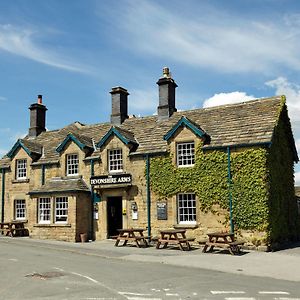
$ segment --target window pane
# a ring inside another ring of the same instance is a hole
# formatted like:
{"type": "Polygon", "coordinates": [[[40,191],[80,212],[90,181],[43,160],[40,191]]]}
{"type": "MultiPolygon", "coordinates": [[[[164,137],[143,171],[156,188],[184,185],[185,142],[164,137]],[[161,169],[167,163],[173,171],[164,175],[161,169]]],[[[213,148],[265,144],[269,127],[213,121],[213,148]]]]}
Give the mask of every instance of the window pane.
{"type": "Polygon", "coordinates": [[[22,220],[26,219],[26,203],[24,199],[20,200],[15,200],[15,219],[18,220],[22,220]]]}
{"type": "Polygon", "coordinates": [[[187,194],[178,194],[178,222],[181,223],[196,223],[196,203],[195,194],[189,193],[187,194]]]}
{"type": "Polygon", "coordinates": [[[57,197],[55,203],[55,222],[60,222],[65,223],[67,222],[68,214],[68,197],[57,197]]]}
{"type": "Polygon", "coordinates": [[[66,166],[67,171],[67,175],[78,175],[79,163],[78,155],[76,154],[70,154],[72,155],[67,155],[67,168],[66,166]]]}
{"type": "Polygon", "coordinates": [[[25,159],[21,159],[16,161],[16,178],[19,179],[25,179],[27,175],[27,160],[25,159]]]}
{"type": "Polygon", "coordinates": [[[38,209],[38,213],[39,223],[50,223],[51,209],[51,205],[50,198],[40,198],[39,200],[38,209]]]}
{"type": "Polygon", "coordinates": [[[123,169],[123,168],[122,149],[115,149],[113,150],[109,150],[108,154],[109,166],[109,171],[122,171],[123,169]]]}
{"type": "Polygon", "coordinates": [[[194,153],[194,142],[191,142],[187,143],[178,143],[177,146],[177,165],[180,166],[190,166],[194,165],[195,154],[194,153]]]}

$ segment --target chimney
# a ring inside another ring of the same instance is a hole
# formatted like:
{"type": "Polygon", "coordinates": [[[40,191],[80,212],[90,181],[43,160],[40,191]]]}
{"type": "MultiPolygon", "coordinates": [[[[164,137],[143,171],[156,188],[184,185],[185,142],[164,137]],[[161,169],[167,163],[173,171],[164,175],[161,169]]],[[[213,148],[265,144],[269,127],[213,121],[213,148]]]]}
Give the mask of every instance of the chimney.
{"type": "Polygon", "coordinates": [[[175,112],[177,111],[176,107],[175,106],[175,90],[177,86],[175,82],[171,77],[171,72],[170,74],[169,68],[165,67],[164,69],[163,67],[163,77],[160,78],[157,83],[159,87],[159,97],[158,116],[158,120],[162,120],[167,119],[175,112]]]}
{"type": "Polygon", "coordinates": [[[34,138],[38,136],[42,132],[46,131],[45,125],[47,108],[42,103],[42,95],[38,95],[38,98],[37,103],[32,104],[29,108],[30,110],[30,120],[29,137],[34,138]]]}
{"type": "Polygon", "coordinates": [[[112,96],[112,108],[111,119],[111,123],[115,125],[119,125],[123,123],[126,118],[127,120],[128,116],[128,96],[129,94],[127,90],[121,87],[114,87],[110,92],[112,96]]]}

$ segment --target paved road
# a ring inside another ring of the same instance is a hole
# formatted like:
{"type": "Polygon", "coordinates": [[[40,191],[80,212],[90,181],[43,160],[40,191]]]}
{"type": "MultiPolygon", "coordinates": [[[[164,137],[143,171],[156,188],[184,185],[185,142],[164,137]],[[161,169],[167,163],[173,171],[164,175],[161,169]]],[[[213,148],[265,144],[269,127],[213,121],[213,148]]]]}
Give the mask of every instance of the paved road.
{"type": "Polygon", "coordinates": [[[300,299],[300,286],[298,282],[251,276],[239,275],[198,268],[182,267],[158,263],[127,261],[118,256],[113,257],[97,256],[80,253],[72,248],[52,247],[45,246],[39,248],[37,244],[8,239],[0,241],[0,299],[6,300],[15,299],[84,299],[88,300],[105,299],[124,299],[135,300],[150,299],[154,300],[163,299],[218,299],[237,300],[276,299],[281,300],[300,299]]]}

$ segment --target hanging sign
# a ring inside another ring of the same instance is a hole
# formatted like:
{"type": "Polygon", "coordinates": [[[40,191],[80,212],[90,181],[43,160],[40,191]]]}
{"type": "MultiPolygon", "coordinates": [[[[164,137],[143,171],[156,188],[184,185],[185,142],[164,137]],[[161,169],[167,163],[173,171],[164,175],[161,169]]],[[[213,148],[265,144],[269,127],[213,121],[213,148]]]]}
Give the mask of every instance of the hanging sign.
{"type": "Polygon", "coordinates": [[[132,182],[132,178],[131,174],[116,174],[112,175],[94,176],[90,178],[90,183],[92,186],[95,185],[110,185],[127,184],[131,184],[132,182]]]}

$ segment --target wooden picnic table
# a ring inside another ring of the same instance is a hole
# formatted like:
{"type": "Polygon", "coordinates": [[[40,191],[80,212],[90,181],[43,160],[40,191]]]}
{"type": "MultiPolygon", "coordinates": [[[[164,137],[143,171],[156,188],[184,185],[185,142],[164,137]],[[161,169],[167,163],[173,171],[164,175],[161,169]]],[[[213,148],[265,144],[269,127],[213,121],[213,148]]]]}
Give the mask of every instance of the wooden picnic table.
{"type": "Polygon", "coordinates": [[[240,253],[240,246],[244,244],[244,242],[242,241],[235,241],[234,234],[235,233],[223,232],[216,232],[212,233],[207,233],[209,239],[205,244],[204,249],[203,247],[203,252],[212,252],[214,247],[228,249],[229,251],[232,255],[240,253]]]}
{"type": "Polygon", "coordinates": [[[165,248],[170,244],[174,244],[179,246],[181,250],[191,250],[191,247],[189,241],[195,240],[186,238],[186,230],[184,229],[168,229],[166,230],[160,230],[160,235],[161,233],[160,239],[159,237],[157,241],[156,248],[159,249],[161,244],[162,246],[163,244],[163,248],[165,248]]]}
{"type": "Polygon", "coordinates": [[[26,234],[26,230],[24,226],[25,222],[26,221],[12,221],[8,222],[1,222],[0,225],[0,231],[2,235],[11,236],[11,237],[20,236],[25,236],[26,234]]]}
{"type": "Polygon", "coordinates": [[[145,247],[149,246],[148,245],[147,238],[149,237],[145,236],[144,236],[143,232],[147,229],[143,228],[127,228],[125,229],[117,229],[119,233],[116,240],[115,246],[118,246],[120,241],[124,241],[123,245],[121,246],[125,246],[126,245],[128,241],[132,241],[136,243],[137,247],[139,247],[139,249],[142,245],[145,247]]]}

